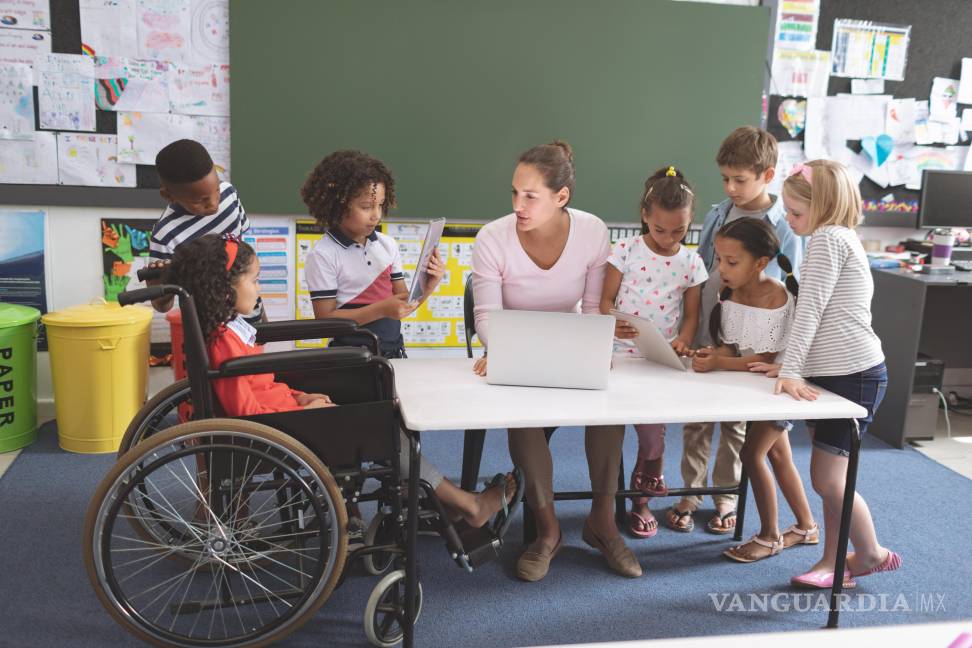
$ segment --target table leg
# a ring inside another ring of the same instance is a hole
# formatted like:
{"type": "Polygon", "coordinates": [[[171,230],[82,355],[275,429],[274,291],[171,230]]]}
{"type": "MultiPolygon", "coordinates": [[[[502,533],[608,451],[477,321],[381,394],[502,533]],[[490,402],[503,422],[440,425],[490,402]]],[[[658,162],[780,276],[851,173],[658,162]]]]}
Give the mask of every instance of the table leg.
{"type": "Polygon", "coordinates": [[[742,538],[748,492],[748,475],[744,466],[741,471],[737,495],[736,516],[736,520],[734,536],[734,541],[740,541],[742,538]]]}
{"type": "MultiPolygon", "coordinates": [[[[627,511],[626,507],[627,503],[627,498],[623,496],[617,496],[615,499],[616,508],[615,515],[616,523],[621,529],[625,528],[626,523],[627,511]]],[[[625,479],[625,473],[623,455],[622,455],[619,466],[618,485],[618,491],[624,491],[626,486],[625,479]]]]}
{"type": "Polygon", "coordinates": [[[839,607],[839,601],[843,586],[843,574],[845,567],[850,524],[854,501],[860,446],[861,440],[859,422],[854,418],[850,454],[848,462],[838,539],[837,551],[827,627],[834,628],[838,627],[839,607]]]}
{"type": "Polygon", "coordinates": [[[477,483],[485,439],[485,430],[465,430],[464,437],[462,467],[460,486],[463,489],[471,492],[476,490],[477,483]]]}

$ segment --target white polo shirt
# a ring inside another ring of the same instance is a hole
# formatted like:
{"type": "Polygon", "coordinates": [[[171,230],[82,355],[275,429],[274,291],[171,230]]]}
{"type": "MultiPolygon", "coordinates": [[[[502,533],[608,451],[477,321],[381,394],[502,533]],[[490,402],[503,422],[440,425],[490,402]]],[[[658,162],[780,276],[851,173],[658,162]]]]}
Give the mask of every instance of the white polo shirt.
{"type": "Polygon", "coordinates": [[[311,299],[335,299],[338,308],[346,306],[364,306],[393,296],[392,281],[405,279],[398,247],[394,239],[376,231],[369,236],[363,245],[355,242],[335,228],[327,230],[308,255],[305,262],[305,276],[311,299]]]}

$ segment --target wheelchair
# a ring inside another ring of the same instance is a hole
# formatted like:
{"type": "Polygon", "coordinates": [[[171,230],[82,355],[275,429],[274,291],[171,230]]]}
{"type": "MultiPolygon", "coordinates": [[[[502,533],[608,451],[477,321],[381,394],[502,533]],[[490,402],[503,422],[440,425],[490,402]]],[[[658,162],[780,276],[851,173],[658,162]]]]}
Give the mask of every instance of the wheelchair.
{"type": "Polygon", "coordinates": [[[174,294],[182,310],[187,378],[152,398],[133,419],[118,459],[95,491],[85,516],[83,550],[86,571],[102,605],[130,633],[156,646],[264,647],[294,632],[316,613],[345,578],[352,563],[360,558],[370,573],[385,573],[372,592],[365,609],[365,634],[374,646],[410,645],[423,600],[415,553],[420,525],[441,535],[452,560],[468,571],[498,556],[513,508],[479,529],[451,521],[427,482],[419,479],[418,434],[406,433],[407,447],[403,447],[392,363],[376,355],[377,338],[348,319],[272,322],[259,326],[259,342],[341,336],[361,337],[363,346],[278,352],[231,359],[212,370],[192,298],[180,286],[162,285],[122,293],[118,300],[123,306],[174,294]],[[328,393],[339,406],[233,418],[222,416],[211,387],[212,380],[271,372],[297,390],[328,393]],[[377,502],[378,512],[361,547],[348,549],[348,506],[365,501],[377,502]],[[172,420],[179,405],[192,401],[191,421],[172,420]],[[403,451],[408,455],[409,479],[403,483],[398,458],[403,451]],[[379,484],[368,492],[365,484],[379,484]]]}

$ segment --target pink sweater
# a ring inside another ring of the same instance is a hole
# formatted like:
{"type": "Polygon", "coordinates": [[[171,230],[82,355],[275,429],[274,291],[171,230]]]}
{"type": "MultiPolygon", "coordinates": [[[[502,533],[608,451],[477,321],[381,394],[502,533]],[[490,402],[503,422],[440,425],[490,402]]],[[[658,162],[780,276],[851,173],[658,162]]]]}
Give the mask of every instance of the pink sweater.
{"type": "Polygon", "coordinates": [[[543,271],[523,250],[516,233],[516,215],[510,214],[484,226],[476,236],[472,259],[476,331],[483,344],[487,343],[488,311],[500,309],[569,312],[598,313],[606,262],[611,250],[607,227],[599,218],[586,212],[569,208],[570,228],[565,248],[553,267],[543,271]]]}

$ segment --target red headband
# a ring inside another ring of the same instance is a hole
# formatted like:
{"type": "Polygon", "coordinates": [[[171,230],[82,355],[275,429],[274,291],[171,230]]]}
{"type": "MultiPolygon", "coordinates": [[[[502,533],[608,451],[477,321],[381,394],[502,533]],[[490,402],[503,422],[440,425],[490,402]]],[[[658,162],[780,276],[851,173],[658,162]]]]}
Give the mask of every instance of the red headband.
{"type": "Polygon", "coordinates": [[[229,272],[235,262],[238,252],[239,246],[237,240],[228,238],[225,242],[225,247],[227,254],[226,270],[229,272]]]}

